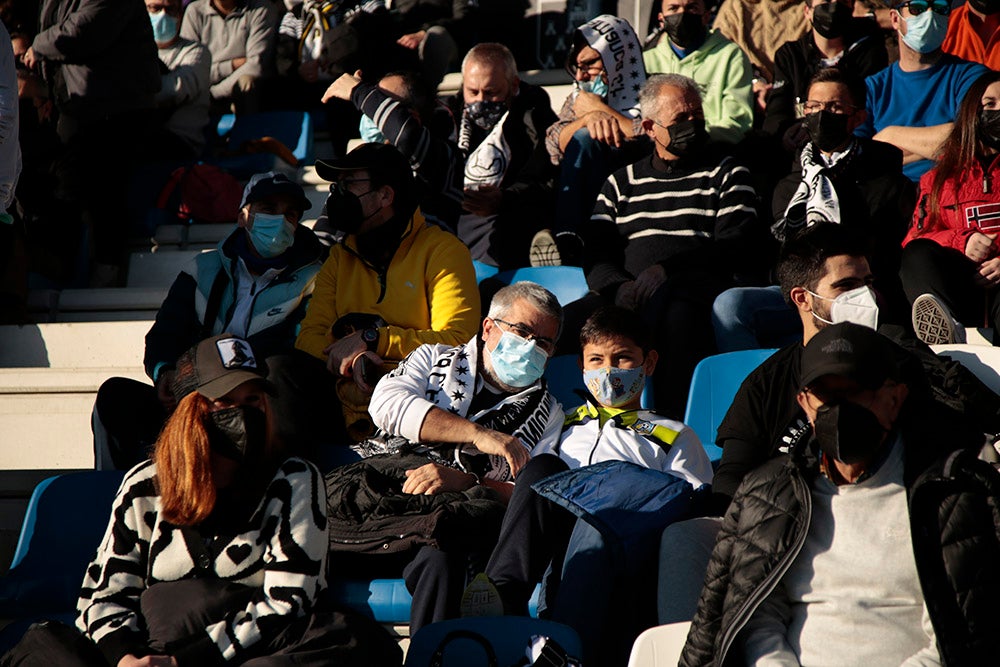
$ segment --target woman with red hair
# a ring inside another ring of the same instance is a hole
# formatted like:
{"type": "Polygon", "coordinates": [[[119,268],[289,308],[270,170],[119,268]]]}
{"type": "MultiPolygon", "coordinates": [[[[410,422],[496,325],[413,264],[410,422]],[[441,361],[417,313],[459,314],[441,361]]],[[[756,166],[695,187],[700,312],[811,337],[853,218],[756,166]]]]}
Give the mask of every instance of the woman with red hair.
{"type": "Polygon", "coordinates": [[[203,341],[179,358],[173,389],[180,402],[159,437],[151,458],[128,471],[113,505],[111,521],[95,557],[87,569],[77,607],[75,628],[55,623],[34,626],[0,664],[87,667],[133,667],[203,665],[400,665],[402,652],[393,640],[372,620],[316,609],[325,586],[328,545],[325,486],[314,464],[298,458],[285,458],[271,435],[268,387],[248,342],[225,333],[203,341]]]}
{"type": "Polygon", "coordinates": [[[972,85],[962,103],[950,134],[941,147],[936,167],[921,177],[918,201],[911,227],[903,243],[901,276],[905,292],[913,307],[913,324],[918,337],[928,344],[963,342],[963,331],[958,323],[997,328],[1000,323],[1000,248],[996,241],[1000,228],[1000,73],[990,71],[972,85]]]}

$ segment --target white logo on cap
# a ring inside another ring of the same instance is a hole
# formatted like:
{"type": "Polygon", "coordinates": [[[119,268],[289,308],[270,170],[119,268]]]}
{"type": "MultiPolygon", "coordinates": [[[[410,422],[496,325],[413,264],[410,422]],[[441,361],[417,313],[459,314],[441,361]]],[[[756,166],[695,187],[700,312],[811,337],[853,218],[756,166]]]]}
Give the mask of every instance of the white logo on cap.
{"type": "Polygon", "coordinates": [[[826,344],[822,349],[823,352],[828,354],[839,353],[853,353],[853,345],[847,340],[842,338],[840,339],[835,339],[826,344]]]}
{"type": "Polygon", "coordinates": [[[216,346],[221,360],[224,367],[228,369],[237,368],[258,368],[250,346],[243,340],[236,338],[227,338],[216,341],[216,346]]]}

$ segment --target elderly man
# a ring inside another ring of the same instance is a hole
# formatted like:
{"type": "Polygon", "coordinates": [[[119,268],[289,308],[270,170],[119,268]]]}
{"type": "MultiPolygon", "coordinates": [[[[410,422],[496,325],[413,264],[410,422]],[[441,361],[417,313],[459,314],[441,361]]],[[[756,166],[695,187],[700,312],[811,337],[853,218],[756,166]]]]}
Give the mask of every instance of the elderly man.
{"type": "Polygon", "coordinates": [[[905,175],[915,182],[930,169],[940,146],[950,130],[960,104],[972,83],[987,70],[981,64],[969,62],[943,52],[941,47],[946,34],[951,4],[946,0],[906,0],[897,4],[890,14],[893,29],[897,32],[900,60],[866,79],[868,117],[856,131],[857,135],[892,144],[903,151],[905,175]]]}
{"type": "Polygon", "coordinates": [[[747,475],[724,519],[680,664],[686,667],[732,663],[751,665],[958,665],[991,664],[1000,645],[995,630],[1000,582],[992,562],[999,543],[991,507],[996,491],[996,470],[976,457],[982,440],[965,440],[923,402],[914,400],[896,365],[891,343],[868,327],[845,323],[829,326],[815,335],[803,350],[796,399],[810,426],[788,452],[747,475]],[[952,452],[946,463],[935,463],[952,452]]]}
{"type": "Polygon", "coordinates": [[[708,29],[709,16],[703,0],[662,0],[661,11],[657,17],[662,36],[654,47],[644,52],[643,57],[647,71],[651,74],[656,73],[682,74],[696,80],[703,92],[703,103],[707,130],[711,139],[735,144],[742,140],[753,124],[753,115],[751,85],[752,69],[749,60],[739,47],[717,31],[708,29]]]}
{"type": "MultiPolygon", "coordinates": [[[[377,385],[370,404],[371,415],[388,442],[412,454],[373,458],[328,474],[332,545],[341,564],[384,576],[401,570],[412,596],[410,633],[429,623],[457,616],[469,558],[483,562],[494,546],[499,522],[516,483],[528,485],[559,468],[532,466],[533,473],[519,474],[535,451],[551,450],[557,443],[564,419],[558,403],[540,379],[560,331],[563,311],[553,295],[535,283],[521,282],[499,289],[482,324],[482,334],[458,345],[421,345],[377,385]],[[459,528],[464,516],[450,515],[455,523],[435,531],[428,515],[439,503],[458,502],[463,514],[478,511],[475,527],[459,528]],[[401,490],[372,489],[378,496],[391,495],[369,508],[357,483],[376,477],[371,470],[397,478],[401,490]],[[385,506],[400,507],[398,522],[386,523],[385,506]],[[366,550],[359,537],[375,548],[366,550]]],[[[515,500],[506,511],[524,512],[515,500]]]]}
{"type": "Polygon", "coordinates": [[[732,283],[733,277],[753,254],[750,242],[758,237],[754,194],[748,171],[728,157],[718,157],[707,144],[707,134],[697,83],[682,75],[653,75],[641,91],[642,128],[655,144],[655,154],[613,173],[601,191],[590,222],[583,227],[584,266],[589,286],[605,300],[639,312],[654,330],[654,342],[670,372],[660,374],[656,380],[657,403],[673,417],[683,413],[690,378],[697,361],[712,352],[710,310],[713,298],[732,283]]]}
{"type": "Polygon", "coordinates": [[[279,371],[272,365],[272,381],[288,390],[278,397],[281,433],[306,444],[346,444],[348,440],[360,440],[371,434],[372,426],[367,409],[371,391],[378,377],[423,343],[458,344],[474,334],[481,309],[470,254],[455,237],[427,224],[418,210],[415,182],[409,162],[395,147],[385,144],[363,144],[339,160],[317,161],[317,174],[333,183],[326,207],[331,225],[344,233],[343,241],[333,247],[317,279],[316,288],[295,342],[298,354],[282,360],[279,371]]]}
{"type": "Polygon", "coordinates": [[[300,224],[303,212],[311,206],[301,187],[282,175],[271,172],[255,175],[245,188],[235,230],[213,250],[200,254],[177,276],[146,337],[144,364],[153,386],[117,377],[106,381],[98,391],[93,419],[97,468],[127,469],[147,456],[146,448],[154,443],[162,423],[177,403],[170,390],[176,361],[184,351],[206,337],[228,331],[249,341],[260,358],[292,351],[298,324],[302,321],[321,263],[322,248],[310,229],[300,224]]]}
{"type": "Polygon", "coordinates": [[[515,268],[528,265],[528,249],[533,235],[551,217],[552,201],[550,185],[556,174],[544,151],[544,131],[556,120],[547,93],[542,89],[520,81],[513,55],[505,46],[497,43],[480,43],[469,51],[462,64],[462,91],[447,101],[459,123],[458,147],[466,157],[464,213],[459,222],[458,237],[470,248],[473,258],[503,268],[515,268]]]}

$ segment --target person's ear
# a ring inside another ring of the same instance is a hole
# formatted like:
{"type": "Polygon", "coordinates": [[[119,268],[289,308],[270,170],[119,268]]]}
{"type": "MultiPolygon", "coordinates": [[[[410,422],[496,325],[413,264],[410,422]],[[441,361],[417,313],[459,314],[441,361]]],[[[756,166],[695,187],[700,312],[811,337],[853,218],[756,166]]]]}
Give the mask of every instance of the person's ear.
{"type": "Polygon", "coordinates": [[[900,381],[892,385],[888,388],[890,392],[888,402],[889,413],[888,416],[891,423],[895,424],[896,421],[909,392],[908,386],[900,381]]]}
{"type": "Polygon", "coordinates": [[[251,205],[248,204],[240,208],[237,215],[237,226],[249,229],[250,227],[250,215],[251,205]]]}
{"type": "Polygon", "coordinates": [[[658,26],[662,29],[664,28],[665,24],[665,19],[664,15],[661,10],[657,15],[657,20],[658,26]]]}
{"type": "Polygon", "coordinates": [[[651,119],[643,118],[641,121],[641,126],[644,133],[648,135],[652,140],[653,134],[654,121],[651,119]]]}
{"type": "Polygon", "coordinates": [[[394,202],[394,189],[390,186],[386,185],[379,188],[379,196],[383,207],[390,207],[394,202]]]}
{"type": "Polygon", "coordinates": [[[795,287],[790,290],[789,297],[796,309],[805,312],[812,312],[812,305],[809,292],[803,287],[795,287]]]}
{"type": "Polygon", "coordinates": [[[848,122],[848,132],[852,134],[855,129],[863,124],[867,117],[867,109],[860,109],[852,113],[848,122]]]}
{"type": "Polygon", "coordinates": [[[655,370],[658,360],[658,352],[654,349],[650,349],[645,355],[645,359],[642,366],[646,377],[651,377],[655,370]]]}
{"type": "Polygon", "coordinates": [[[898,9],[892,8],[890,11],[890,20],[891,26],[894,31],[902,33],[900,24],[905,24],[905,20],[900,13],[898,9]]]}
{"type": "Polygon", "coordinates": [[[801,389],[796,395],[796,401],[800,407],[806,414],[810,424],[814,424],[815,413],[809,404],[807,392],[801,389]]]}

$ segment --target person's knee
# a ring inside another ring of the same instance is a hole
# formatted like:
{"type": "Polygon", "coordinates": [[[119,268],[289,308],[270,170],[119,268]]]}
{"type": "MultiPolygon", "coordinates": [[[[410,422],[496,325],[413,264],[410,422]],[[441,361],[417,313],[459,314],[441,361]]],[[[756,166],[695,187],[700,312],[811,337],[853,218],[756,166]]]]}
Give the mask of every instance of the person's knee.
{"type": "Polygon", "coordinates": [[[559,456],[552,454],[541,454],[532,458],[519,473],[517,477],[517,484],[528,485],[557,473],[568,470],[568,466],[559,456]]]}
{"type": "Polygon", "coordinates": [[[903,247],[901,257],[901,274],[912,271],[921,272],[934,266],[940,251],[941,246],[933,241],[926,239],[916,239],[903,247]]]}

